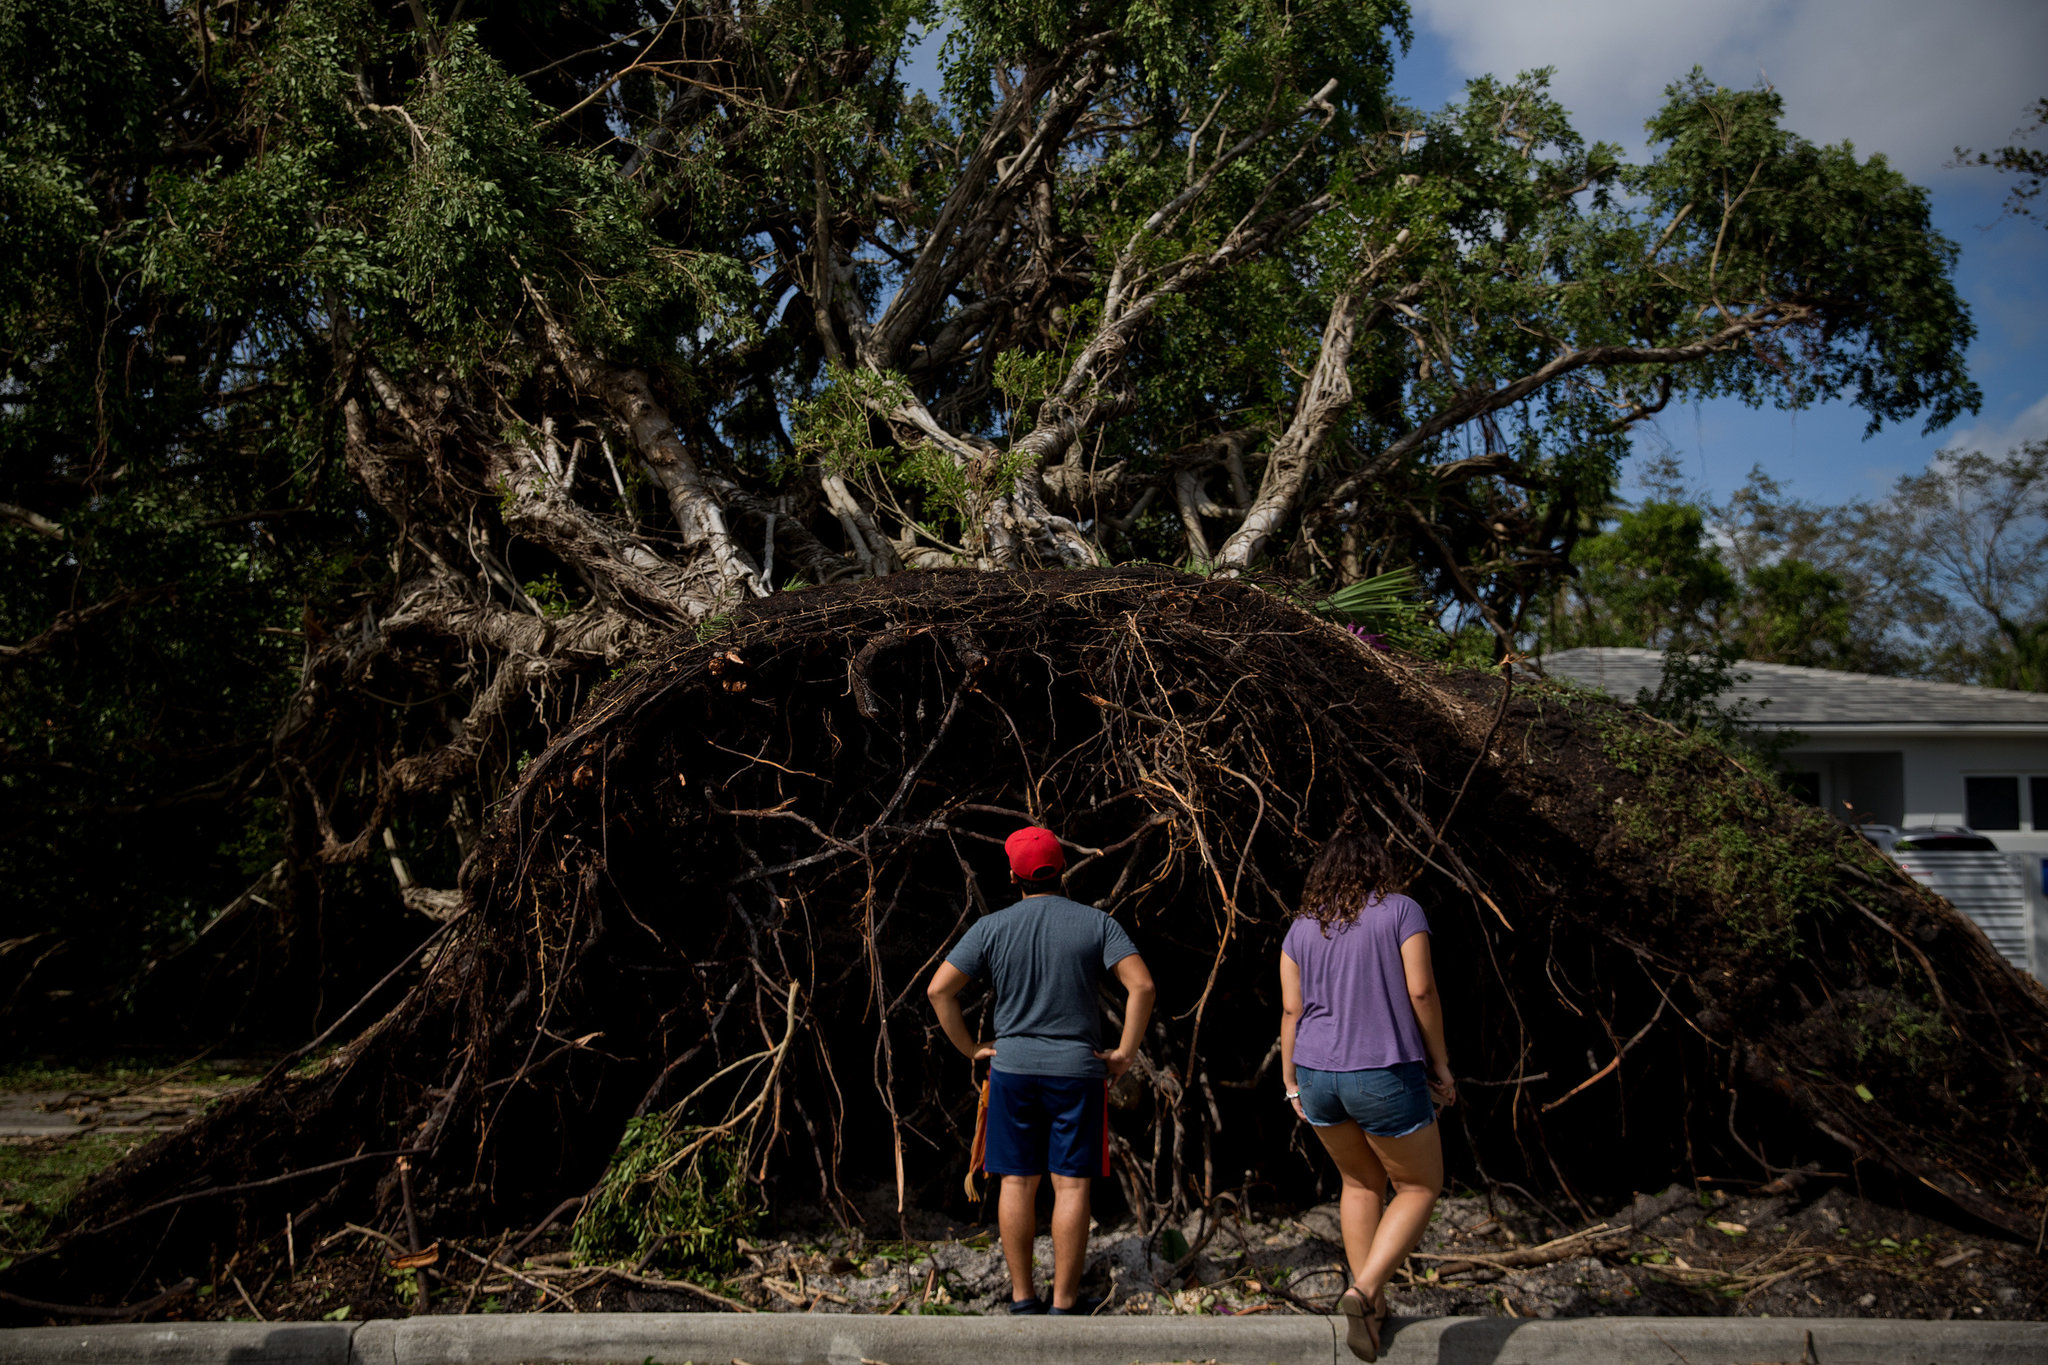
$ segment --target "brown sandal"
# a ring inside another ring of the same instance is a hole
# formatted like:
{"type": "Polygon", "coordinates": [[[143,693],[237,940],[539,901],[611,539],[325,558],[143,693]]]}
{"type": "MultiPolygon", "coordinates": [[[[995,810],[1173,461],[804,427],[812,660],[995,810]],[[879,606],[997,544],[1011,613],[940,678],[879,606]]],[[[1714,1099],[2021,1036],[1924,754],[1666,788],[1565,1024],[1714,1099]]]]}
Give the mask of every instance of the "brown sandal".
{"type": "Polygon", "coordinates": [[[1369,1364],[1377,1361],[1379,1348],[1377,1327],[1378,1321],[1368,1300],[1354,1285],[1344,1291],[1338,1302],[1338,1310],[1346,1320],[1346,1342],[1353,1355],[1369,1364]]]}

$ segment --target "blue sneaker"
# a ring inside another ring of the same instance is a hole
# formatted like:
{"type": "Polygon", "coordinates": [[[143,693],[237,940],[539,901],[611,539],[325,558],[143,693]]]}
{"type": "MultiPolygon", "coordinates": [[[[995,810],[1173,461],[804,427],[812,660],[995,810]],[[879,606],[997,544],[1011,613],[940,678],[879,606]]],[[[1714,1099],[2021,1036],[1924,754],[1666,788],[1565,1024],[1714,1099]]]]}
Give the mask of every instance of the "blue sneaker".
{"type": "MultiPolygon", "coordinates": [[[[1009,1312],[1013,1315],[1042,1315],[1048,1313],[1048,1307],[1042,1299],[1035,1296],[1027,1299],[1009,1301],[1009,1312]]],[[[1056,1312],[1061,1310],[1050,1310],[1056,1312]]]]}
{"type": "Polygon", "coordinates": [[[1072,1306],[1064,1308],[1054,1306],[1046,1310],[1050,1315],[1070,1315],[1091,1316],[1106,1300],[1101,1297],[1082,1296],[1077,1298],[1072,1306]]]}

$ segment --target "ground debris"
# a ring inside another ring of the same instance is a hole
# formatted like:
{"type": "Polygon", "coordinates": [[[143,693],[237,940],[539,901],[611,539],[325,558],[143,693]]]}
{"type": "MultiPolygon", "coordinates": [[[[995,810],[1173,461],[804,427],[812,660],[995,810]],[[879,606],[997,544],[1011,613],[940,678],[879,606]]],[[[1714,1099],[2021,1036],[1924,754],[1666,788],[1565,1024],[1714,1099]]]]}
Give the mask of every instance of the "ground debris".
{"type": "MultiPolygon", "coordinates": [[[[1472,1192],[1445,1197],[1420,1248],[1389,1289],[1399,1316],[1797,1316],[1997,1320],[2048,1319],[2048,1264],[2002,1242],[1866,1199],[1838,1184],[1809,1192],[1807,1199],[1682,1191],[1683,1205],[1637,1229],[1622,1215],[1559,1231],[1542,1210],[1472,1192]],[[1734,1221],[1747,1230],[1732,1236],[1715,1225],[1734,1221]]],[[[431,1312],[485,1311],[721,1311],[946,1315],[1002,1313],[1011,1290],[993,1228],[913,1212],[914,1238],[873,1238],[836,1227],[785,1228],[746,1244],[746,1268],[712,1284],[570,1263],[564,1251],[540,1252],[480,1278],[478,1297],[441,1292],[431,1312]]],[[[1082,1291],[1108,1297],[1101,1312],[1112,1315],[1328,1313],[1345,1283],[1334,1203],[1290,1213],[1271,1211],[1226,1220],[1177,1277],[1152,1238],[1128,1222],[1094,1229],[1082,1291]]],[[[278,1280],[261,1306],[267,1318],[320,1317],[345,1299],[355,1317],[405,1315],[411,1300],[396,1296],[373,1247],[297,1278],[278,1280]]],[[[215,1297],[210,1317],[244,1316],[239,1300],[215,1297]]],[[[1052,1259],[1049,1239],[1040,1238],[1035,1253],[1042,1275],[1052,1259]]]]}

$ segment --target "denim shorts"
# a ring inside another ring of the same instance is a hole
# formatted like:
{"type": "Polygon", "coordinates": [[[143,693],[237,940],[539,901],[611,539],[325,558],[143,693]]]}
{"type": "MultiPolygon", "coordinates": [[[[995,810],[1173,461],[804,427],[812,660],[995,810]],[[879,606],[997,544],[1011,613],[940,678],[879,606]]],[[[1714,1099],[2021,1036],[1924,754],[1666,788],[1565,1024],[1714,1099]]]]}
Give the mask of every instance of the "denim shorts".
{"type": "Polygon", "coordinates": [[[1368,1134],[1384,1137],[1404,1137],[1429,1125],[1436,1118],[1425,1067],[1421,1062],[1402,1062],[1390,1067],[1345,1071],[1324,1071],[1297,1065],[1296,1074],[1301,1106],[1310,1124],[1320,1127],[1332,1126],[1350,1118],[1368,1134]]]}

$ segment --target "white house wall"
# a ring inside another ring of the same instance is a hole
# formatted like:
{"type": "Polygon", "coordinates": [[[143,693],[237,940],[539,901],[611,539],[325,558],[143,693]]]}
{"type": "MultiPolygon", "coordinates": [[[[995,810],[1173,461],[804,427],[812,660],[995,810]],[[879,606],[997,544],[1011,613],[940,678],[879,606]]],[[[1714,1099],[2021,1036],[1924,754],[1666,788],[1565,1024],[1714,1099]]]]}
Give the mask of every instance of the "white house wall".
{"type": "MultiPolygon", "coordinates": [[[[1783,756],[1788,774],[1817,774],[1813,798],[1837,816],[1883,825],[1967,824],[1964,778],[1974,775],[2048,776],[2048,694],[1870,675],[1746,660],[1734,665],[1735,686],[1723,700],[1745,703],[1759,723],[1799,737],[1783,756]],[[1856,804],[1853,813],[1841,808],[1845,796],[1856,804]]],[[[2026,888],[2030,968],[2048,982],[2048,812],[2031,812],[2032,793],[2021,783],[2021,829],[1980,831],[2008,856],[2026,888]]],[[[1540,662],[1545,674],[1628,701],[1659,686],[1667,659],[1657,650],[1617,647],[1586,647],[1553,652],[1540,662]]]]}
{"type": "MultiPolygon", "coordinates": [[[[1830,761],[1850,756],[1898,753],[1903,769],[1903,808],[1896,823],[1907,825],[1966,824],[1964,778],[1973,775],[2048,776],[2048,733],[2017,731],[2002,733],[1930,733],[1924,730],[1885,730],[1861,726],[1836,730],[1810,725],[1800,730],[1801,741],[1785,750],[1783,761],[1788,770],[1823,772],[1822,803],[1838,816],[1840,795],[1824,775],[1852,766],[1830,761]]],[[[2010,857],[2028,892],[2031,918],[2030,969],[2037,978],[2048,982],[2048,884],[2048,811],[2026,812],[2023,797],[2023,815],[2030,814],[2034,829],[1980,831],[2010,857]]],[[[1885,811],[1871,814],[1882,823],[1891,823],[1885,811]]]]}

